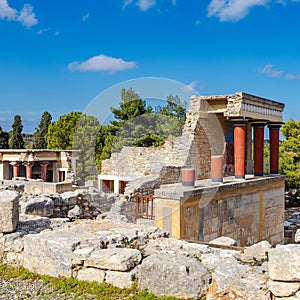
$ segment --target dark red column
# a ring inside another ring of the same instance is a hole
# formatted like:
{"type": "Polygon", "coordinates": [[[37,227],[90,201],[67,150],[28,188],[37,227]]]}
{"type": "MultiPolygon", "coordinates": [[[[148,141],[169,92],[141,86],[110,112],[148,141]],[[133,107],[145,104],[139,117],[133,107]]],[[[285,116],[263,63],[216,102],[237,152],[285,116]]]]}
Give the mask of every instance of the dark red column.
{"type": "Polygon", "coordinates": [[[40,162],[41,170],[41,177],[44,182],[46,182],[47,178],[47,167],[49,163],[47,162],[40,162]]]}
{"type": "Polygon", "coordinates": [[[264,170],[264,127],[266,123],[267,122],[256,122],[258,123],[253,123],[252,125],[254,129],[254,176],[263,176],[264,170]]]}
{"type": "Polygon", "coordinates": [[[245,178],[245,165],[246,135],[246,122],[244,121],[237,122],[237,120],[234,124],[234,162],[235,178],[237,179],[241,179],[245,178]]]}
{"type": "Polygon", "coordinates": [[[279,174],[279,135],[281,124],[277,123],[278,124],[273,124],[271,122],[268,126],[269,130],[270,153],[270,174],[279,174]]]}
{"type": "Polygon", "coordinates": [[[35,163],[29,162],[28,162],[24,163],[24,164],[26,168],[26,177],[27,179],[31,179],[32,177],[32,168],[34,164],[35,163]]]}
{"type": "Polygon", "coordinates": [[[10,165],[14,166],[13,167],[13,177],[18,177],[19,175],[19,170],[20,162],[10,162],[10,165]]]}

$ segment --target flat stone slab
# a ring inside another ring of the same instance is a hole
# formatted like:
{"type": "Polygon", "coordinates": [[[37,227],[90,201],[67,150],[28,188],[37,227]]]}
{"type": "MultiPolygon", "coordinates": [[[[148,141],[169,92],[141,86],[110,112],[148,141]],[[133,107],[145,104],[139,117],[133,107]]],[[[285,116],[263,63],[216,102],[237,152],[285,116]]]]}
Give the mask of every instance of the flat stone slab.
{"type": "Polygon", "coordinates": [[[10,233],[15,231],[19,220],[19,193],[15,191],[9,190],[5,190],[0,192],[0,233],[10,233]]]}
{"type": "Polygon", "coordinates": [[[300,244],[290,244],[288,245],[277,245],[276,248],[270,249],[269,254],[269,270],[270,278],[273,280],[291,282],[300,281],[300,244]]]}
{"type": "Polygon", "coordinates": [[[108,249],[103,249],[93,252],[89,258],[84,262],[84,267],[92,267],[100,269],[116,271],[128,271],[132,269],[141,262],[142,258],[140,251],[136,249],[124,248],[112,248],[108,249]]]}

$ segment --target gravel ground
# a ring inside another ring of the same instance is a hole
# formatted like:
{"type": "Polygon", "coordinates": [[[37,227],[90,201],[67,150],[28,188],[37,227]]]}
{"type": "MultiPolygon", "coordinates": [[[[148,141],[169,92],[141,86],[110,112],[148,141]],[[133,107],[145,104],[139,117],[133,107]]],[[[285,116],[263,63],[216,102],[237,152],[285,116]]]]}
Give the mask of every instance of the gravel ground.
{"type": "MultiPolygon", "coordinates": [[[[41,280],[22,280],[8,279],[10,280],[0,278],[0,299],[11,300],[18,299],[31,299],[36,300],[36,299],[59,300],[63,300],[61,299],[68,300],[75,299],[74,296],[70,295],[59,294],[49,287],[45,286],[41,280]]],[[[93,298],[88,298],[91,299],[93,298]]]]}

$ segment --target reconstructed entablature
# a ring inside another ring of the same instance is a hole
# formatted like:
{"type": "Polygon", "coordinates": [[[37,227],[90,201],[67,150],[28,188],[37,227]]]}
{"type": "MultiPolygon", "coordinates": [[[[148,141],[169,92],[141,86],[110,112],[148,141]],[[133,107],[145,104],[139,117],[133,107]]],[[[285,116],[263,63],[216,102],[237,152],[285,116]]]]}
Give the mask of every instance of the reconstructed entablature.
{"type": "Polygon", "coordinates": [[[214,96],[200,96],[199,98],[207,101],[208,102],[213,113],[223,113],[224,116],[228,118],[240,118],[258,120],[265,120],[271,122],[282,122],[282,115],[285,105],[282,103],[270,100],[241,92],[233,94],[214,96]]]}

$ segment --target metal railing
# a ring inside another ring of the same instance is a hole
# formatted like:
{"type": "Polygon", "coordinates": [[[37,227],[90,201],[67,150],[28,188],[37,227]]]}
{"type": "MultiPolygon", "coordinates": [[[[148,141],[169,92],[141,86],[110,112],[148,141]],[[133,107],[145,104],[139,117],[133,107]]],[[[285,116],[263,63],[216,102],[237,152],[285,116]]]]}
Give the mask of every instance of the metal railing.
{"type": "Polygon", "coordinates": [[[153,219],[155,218],[154,213],[154,198],[153,196],[149,196],[137,195],[135,196],[136,210],[136,217],[141,217],[149,219],[153,219]]]}

